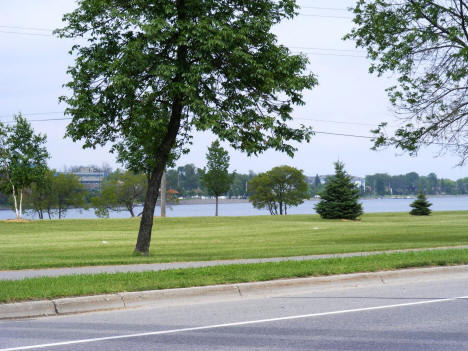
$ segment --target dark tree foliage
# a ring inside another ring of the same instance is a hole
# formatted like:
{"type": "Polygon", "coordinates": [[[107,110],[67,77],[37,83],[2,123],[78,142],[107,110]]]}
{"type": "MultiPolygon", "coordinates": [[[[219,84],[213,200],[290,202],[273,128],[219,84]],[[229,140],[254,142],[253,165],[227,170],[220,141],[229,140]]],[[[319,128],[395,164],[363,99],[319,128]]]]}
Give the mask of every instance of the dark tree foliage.
{"type": "Polygon", "coordinates": [[[72,53],[76,57],[74,65],[67,70],[72,79],[66,86],[72,93],[60,99],[69,105],[65,112],[73,118],[66,131],[73,140],[84,140],[84,148],[112,143],[119,160],[127,169],[148,175],[148,187],[135,252],[147,255],[149,251],[154,211],[163,170],[187,150],[194,130],[211,131],[234,148],[254,155],[271,148],[291,154],[296,150],[288,141],[308,141],[313,131],[303,126],[297,129],[287,126],[294,106],[303,104],[302,92],[316,85],[316,78],[311,74],[305,74],[308,60],[304,55],[293,55],[286,47],[279,45],[271,29],[282,20],[293,18],[298,8],[294,0],[225,0],[130,0],[79,0],[76,10],[64,16],[66,27],[55,32],[62,38],[81,38],[73,48],[72,53]]]}
{"type": "Polygon", "coordinates": [[[362,205],[358,201],[360,194],[359,188],[353,183],[350,176],[344,171],[344,164],[340,162],[335,162],[335,175],[331,177],[325,187],[324,191],[320,194],[321,200],[315,207],[316,212],[323,218],[328,219],[348,219],[353,220],[361,216],[363,213],[362,205]]]}
{"type": "Polygon", "coordinates": [[[428,202],[426,197],[423,192],[419,192],[419,193],[416,200],[410,204],[410,207],[412,207],[412,209],[409,213],[412,215],[422,216],[423,215],[428,215],[432,212],[430,208],[429,208],[432,204],[428,202]]]}
{"type": "Polygon", "coordinates": [[[394,72],[397,77],[397,85],[388,89],[390,99],[403,122],[391,137],[385,132],[385,122],[376,130],[375,147],[392,145],[415,154],[422,145],[433,144],[441,147],[441,151],[451,151],[459,155],[462,165],[468,156],[468,2],[464,0],[359,0],[353,10],[355,27],[345,38],[355,40],[358,47],[366,48],[369,57],[373,62],[369,70],[381,76],[386,72],[394,72]]]}
{"type": "Polygon", "coordinates": [[[218,216],[218,197],[228,192],[233,181],[233,176],[228,172],[230,158],[228,153],[225,149],[221,147],[219,141],[215,140],[208,149],[207,158],[207,167],[201,171],[201,180],[203,185],[207,190],[210,195],[214,195],[216,199],[216,203],[215,216],[218,216]]]}
{"type": "Polygon", "coordinates": [[[131,217],[135,217],[138,213],[135,213],[135,207],[143,202],[147,184],[146,176],[141,174],[136,174],[130,171],[122,171],[117,168],[117,171],[109,175],[102,183],[102,189],[100,193],[91,200],[93,206],[95,210],[95,214],[99,217],[109,217],[109,211],[128,211],[131,217]]]}

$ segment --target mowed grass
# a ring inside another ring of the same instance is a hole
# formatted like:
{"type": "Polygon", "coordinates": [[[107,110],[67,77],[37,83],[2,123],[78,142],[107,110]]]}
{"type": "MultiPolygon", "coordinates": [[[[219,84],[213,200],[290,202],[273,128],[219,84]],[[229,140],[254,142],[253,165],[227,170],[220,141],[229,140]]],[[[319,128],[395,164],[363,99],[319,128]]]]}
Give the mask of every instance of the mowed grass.
{"type": "Polygon", "coordinates": [[[209,260],[226,259],[272,257],[367,251],[464,245],[468,245],[468,211],[453,212],[436,212],[428,217],[416,217],[403,213],[367,214],[359,221],[323,220],[317,215],[262,216],[238,217],[156,218],[152,236],[150,257],[137,257],[132,255],[138,231],[139,219],[108,219],[33,221],[24,223],[0,222],[0,270],[15,269],[95,265],[209,260]]]}
{"type": "Polygon", "coordinates": [[[128,291],[135,291],[178,288],[219,284],[272,280],[284,278],[319,276],[335,274],[345,274],[357,272],[370,272],[405,268],[464,264],[468,264],[468,249],[453,250],[428,251],[386,254],[345,258],[338,258],[308,261],[288,261],[284,262],[220,266],[200,268],[171,270],[155,272],[128,273],[65,276],[53,278],[36,278],[17,281],[0,281],[0,302],[12,302],[30,300],[49,299],[63,297],[90,295],[128,291]]]}

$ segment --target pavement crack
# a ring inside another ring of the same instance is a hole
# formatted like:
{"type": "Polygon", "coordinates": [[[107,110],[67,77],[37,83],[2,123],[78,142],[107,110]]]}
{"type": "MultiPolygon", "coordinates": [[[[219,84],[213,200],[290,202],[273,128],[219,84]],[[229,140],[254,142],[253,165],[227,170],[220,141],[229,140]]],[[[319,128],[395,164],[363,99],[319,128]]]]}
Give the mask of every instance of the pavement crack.
{"type": "Polygon", "coordinates": [[[60,314],[58,310],[57,305],[55,300],[51,300],[52,303],[54,307],[55,313],[57,315],[59,315],[60,314]]]}
{"type": "Polygon", "coordinates": [[[237,290],[240,296],[242,297],[243,296],[241,291],[238,285],[236,285],[237,290]]]}

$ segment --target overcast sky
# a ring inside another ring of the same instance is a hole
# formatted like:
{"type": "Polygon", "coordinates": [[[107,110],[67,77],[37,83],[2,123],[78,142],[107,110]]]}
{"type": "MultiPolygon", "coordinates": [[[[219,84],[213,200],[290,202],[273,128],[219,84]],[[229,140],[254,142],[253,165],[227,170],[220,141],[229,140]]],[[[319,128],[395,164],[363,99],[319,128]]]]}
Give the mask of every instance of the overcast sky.
{"type": "MultiPolygon", "coordinates": [[[[109,163],[114,168],[119,166],[107,149],[83,150],[80,144],[63,138],[67,121],[43,121],[47,119],[63,118],[64,105],[58,103],[58,97],[64,93],[61,87],[67,80],[66,70],[73,62],[68,52],[73,42],[56,38],[50,35],[50,30],[61,26],[62,15],[74,9],[75,0],[0,0],[0,121],[7,122],[12,120],[13,114],[21,112],[31,121],[35,130],[47,134],[50,154],[49,166],[61,170],[65,166],[109,163]]],[[[319,86],[305,94],[306,105],[294,111],[295,123],[313,126],[317,132],[344,133],[366,136],[381,121],[395,122],[385,91],[392,83],[392,77],[378,78],[368,73],[369,62],[364,52],[356,50],[352,42],[342,42],[341,37],[352,28],[350,13],[342,10],[352,5],[354,1],[344,0],[304,0],[297,2],[302,6],[301,15],[274,28],[279,41],[295,52],[300,51],[307,53],[310,59],[309,69],[318,76],[319,86]]],[[[438,176],[455,179],[468,176],[468,167],[454,167],[458,160],[449,154],[436,158],[437,148],[429,148],[421,151],[417,157],[410,157],[394,149],[376,152],[370,150],[371,144],[367,139],[327,135],[317,133],[309,144],[300,144],[294,159],[275,151],[267,152],[257,157],[250,157],[229,148],[231,159],[231,170],[260,172],[282,164],[294,166],[303,170],[308,175],[333,173],[333,161],[340,160],[344,162],[349,173],[358,176],[376,173],[403,174],[414,170],[423,176],[434,171],[438,176]]],[[[178,165],[193,163],[200,167],[204,166],[207,147],[214,139],[213,135],[206,133],[195,135],[190,153],[179,160],[178,165]]]]}

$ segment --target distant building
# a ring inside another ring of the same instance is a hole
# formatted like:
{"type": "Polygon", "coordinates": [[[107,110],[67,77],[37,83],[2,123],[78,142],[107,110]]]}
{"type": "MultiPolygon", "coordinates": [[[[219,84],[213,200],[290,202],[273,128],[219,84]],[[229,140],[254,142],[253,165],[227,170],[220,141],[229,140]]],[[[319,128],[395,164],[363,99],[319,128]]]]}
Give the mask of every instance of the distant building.
{"type": "Polygon", "coordinates": [[[357,186],[360,188],[365,188],[365,178],[360,177],[356,177],[352,176],[352,182],[357,186]]]}
{"type": "Polygon", "coordinates": [[[78,171],[70,172],[64,172],[69,174],[73,174],[78,177],[79,180],[86,190],[94,190],[101,191],[102,182],[107,175],[107,173],[96,169],[91,167],[81,167],[78,171]]]}

